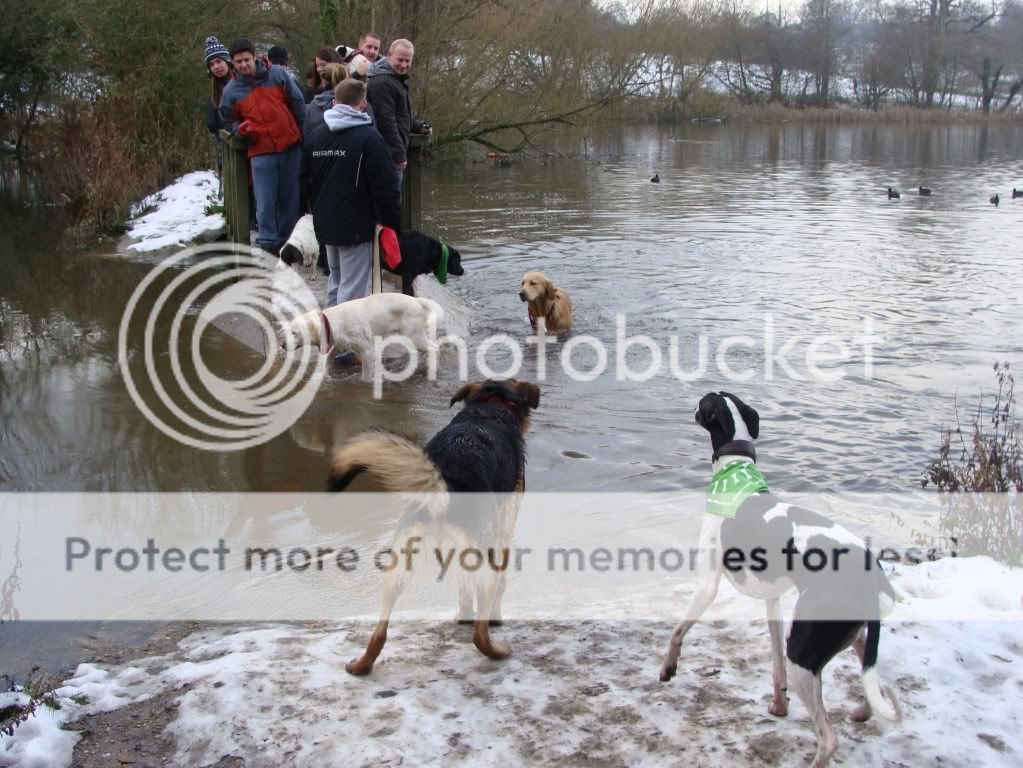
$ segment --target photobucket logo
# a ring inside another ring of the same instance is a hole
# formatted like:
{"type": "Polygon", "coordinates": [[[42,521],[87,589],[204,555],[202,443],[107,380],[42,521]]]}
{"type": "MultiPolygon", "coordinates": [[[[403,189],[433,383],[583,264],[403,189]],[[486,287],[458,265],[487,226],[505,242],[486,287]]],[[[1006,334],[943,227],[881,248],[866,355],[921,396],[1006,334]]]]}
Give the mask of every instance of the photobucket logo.
{"type": "MultiPolygon", "coordinates": [[[[748,334],[726,336],[713,340],[706,334],[658,339],[646,334],[629,334],[627,315],[616,315],[614,339],[603,339],[590,335],[573,335],[561,340],[555,337],[536,334],[521,338],[502,333],[485,338],[477,345],[472,356],[476,373],[470,373],[470,349],[465,339],[450,334],[438,339],[434,328],[428,334],[432,342],[426,351],[427,376],[432,382],[437,378],[440,356],[450,349],[457,355],[458,378],[464,381],[473,378],[524,378],[539,383],[549,381],[551,363],[560,367],[560,375],[577,382],[590,382],[609,374],[618,381],[643,383],[665,375],[681,382],[710,381],[744,383],[758,377],[766,382],[781,376],[798,381],[835,382],[854,369],[867,379],[873,378],[874,349],[884,341],[869,317],[863,319],[861,330],[850,337],[835,335],[791,335],[780,338],[772,315],[765,314],[759,339],[748,334]],[[527,358],[525,349],[536,348],[527,358]],[[552,362],[548,349],[555,354],[552,362]]],[[[376,399],[382,397],[383,382],[405,382],[420,368],[421,352],[407,337],[394,335],[374,338],[373,388],[376,399]],[[383,363],[384,358],[399,350],[407,355],[402,368],[389,371],[383,363]]]]}
{"type": "Polygon", "coordinates": [[[293,318],[319,305],[303,279],[264,252],[239,246],[228,254],[223,244],[190,248],[164,260],[145,277],[133,293],[122,316],[118,340],[119,365],[129,393],[139,410],[163,433],[184,444],[205,450],[226,451],[240,450],[266,442],[289,428],[309,406],[322,380],[325,362],[310,343],[283,356],[276,354],[277,329],[282,319],[293,318]],[[245,377],[225,378],[211,370],[200,351],[203,336],[217,321],[238,324],[256,340],[261,334],[270,352],[257,371],[245,377]]]}

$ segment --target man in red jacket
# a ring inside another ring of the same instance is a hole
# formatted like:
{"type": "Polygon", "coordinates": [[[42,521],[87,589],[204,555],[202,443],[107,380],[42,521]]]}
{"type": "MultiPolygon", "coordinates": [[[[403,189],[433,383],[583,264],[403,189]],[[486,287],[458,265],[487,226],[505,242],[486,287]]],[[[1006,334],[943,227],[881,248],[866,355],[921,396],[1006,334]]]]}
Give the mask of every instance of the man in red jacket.
{"type": "Polygon", "coordinates": [[[246,39],[238,39],[231,43],[229,50],[235,70],[235,78],[224,89],[220,107],[221,116],[231,132],[248,139],[258,230],[257,243],[262,249],[276,253],[291,233],[300,215],[301,128],[305,114],[305,101],[295,82],[284,67],[268,66],[256,58],[252,43],[246,39]]]}

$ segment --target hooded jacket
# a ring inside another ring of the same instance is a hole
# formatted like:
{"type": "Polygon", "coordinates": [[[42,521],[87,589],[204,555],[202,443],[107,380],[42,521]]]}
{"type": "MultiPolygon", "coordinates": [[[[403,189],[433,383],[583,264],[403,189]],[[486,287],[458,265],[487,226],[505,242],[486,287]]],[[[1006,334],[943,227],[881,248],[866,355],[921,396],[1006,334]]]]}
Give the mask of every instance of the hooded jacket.
{"type": "Polygon", "coordinates": [[[387,146],[367,114],[345,105],[336,105],[323,113],[323,122],[311,128],[304,143],[304,155],[309,178],[309,191],[317,240],[325,245],[350,246],[372,240],[377,222],[396,229],[400,229],[400,207],[395,190],[394,169],[387,146]]]}
{"type": "Polygon", "coordinates": [[[407,149],[413,128],[412,107],[406,76],[400,76],[394,72],[386,58],[381,58],[370,66],[367,75],[368,94],[367,99],[373,108],[377,127],[389,147],[393,164],[399,164],[407,161],[407,149]]]}
{"type": "MultiPolygon", "coordinates": [[[[334,105],[334,95],[332,90],[328,90],[317,94],[307,106],[303,130],[304,135],[308,135],[315,127],[323,122],[325,113],[334,105]]],[[[370,106],[367,104],[366,114],[371,118],[371,122],[374,122],[374,115],[370,106]]]]}
{"type": "Polygon", "coordinates": [[[245,137],[249,140],[248,157],[264,154],[281,152],[300,142],[302,138],[301,129],[304,120],[306,105],[295,81],[284,67],[276,66],[267,67],[257,59],[255,76],[245,76],[236,74],[234,79],[225,87],[219,110],[224,123],[232,133],[237,135],[240,124],[248,120],[255,131],[245,137]]]}

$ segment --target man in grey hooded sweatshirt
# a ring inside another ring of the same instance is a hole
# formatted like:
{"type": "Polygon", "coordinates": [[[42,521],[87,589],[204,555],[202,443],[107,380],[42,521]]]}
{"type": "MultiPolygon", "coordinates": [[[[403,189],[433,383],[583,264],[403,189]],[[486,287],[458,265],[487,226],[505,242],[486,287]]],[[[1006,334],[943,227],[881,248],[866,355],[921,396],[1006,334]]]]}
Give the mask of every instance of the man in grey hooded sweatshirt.
{"type": "Polygon", "coordinates": [[[372,242],[377,223],[400,229],[400,208],[394,193],[394,168],[388,148],[366,113],[366,84],[348,78],[336,87],[334,97],[336,104],[324,112],[323,123],[307,132],[304,148],[309,176],[309,187],[314,227],[318,241],[326,245],[329,272],[326,307],[367,296],[371,289],[372,242]]]}

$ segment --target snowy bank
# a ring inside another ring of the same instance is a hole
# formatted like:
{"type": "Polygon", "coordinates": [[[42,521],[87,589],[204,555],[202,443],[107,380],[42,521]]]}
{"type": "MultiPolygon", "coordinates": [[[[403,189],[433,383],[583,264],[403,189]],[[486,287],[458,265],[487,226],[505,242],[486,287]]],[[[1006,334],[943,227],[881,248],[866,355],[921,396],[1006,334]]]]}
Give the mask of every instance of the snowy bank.
{"type": "Polygon", "coordinates": [[[208,240],[213,239],[225,230],[226,224],[223,213],[206,214],[207,207],[220,203],[217,195],[219,183],[214,171],[198,171],[184,175],[163,190],[148,197],[134,207],[132,220],[129,225],[127,250],[147,252],[170,247],[188,246],[198,239],[208,240]]]}
{"type": "MultiPolygon", "coordinates": [[[[476,764],[498,760],[510,766],[596,763],[604,765],[806,765],[815,749],[814,731],[803,706],[793,697],[787,720],[767,715],[771,678],[767,625],[722,621],[696,626],[686,639],[678,677],[671,684],[658,682],[658,665],[687,595],[670,588],[606,604],[606,621],[512,623],[493,632],[515,650],[507,662],[490,662],[473,649],[468,626],[396,620],[376,668],[368,678],[350,678],[342,664],[361,652],[372,628],[365,624],[208,628],[186,637],[175,652],[116,667],[84,663],[58,692],[63,706],[0,738],[1,765],[64,766],[71,764],[72,737],[59,729],[61,724],[170,693],[176,700],[164,733],[173,740],[172,765],[207,765],[227,756],[243,757],[246,766],[424,764],[476,764]],[[652,603],[664,621],[636,621],[632,615],[648,615],[652,603]]],[[[861,700],[858,666],[851,651],[842,654],[825,670],[825,697],[839,737],[835,763],[850,766],[1017,766],[1023,754],[1023,725],[1017,705],[1023,690],[1023,569],[1009,569],[985,557],[898,567],[892,579],[901,601],[884,627],[879,654],[880,679],[896,690],[906,717],[900,725],[876,718],[860,725],[845,717],[861,700]],[[929,617],[952,614],[959,607],[970,621],[946,621],[929,617]]],[[[718,599],[730,606],[746,599],[725,584],[718,599]]],[[[136,742],[143,745],[153,734],[139,727],[136,742]]]]}

